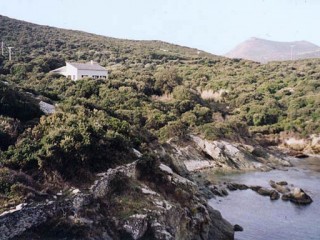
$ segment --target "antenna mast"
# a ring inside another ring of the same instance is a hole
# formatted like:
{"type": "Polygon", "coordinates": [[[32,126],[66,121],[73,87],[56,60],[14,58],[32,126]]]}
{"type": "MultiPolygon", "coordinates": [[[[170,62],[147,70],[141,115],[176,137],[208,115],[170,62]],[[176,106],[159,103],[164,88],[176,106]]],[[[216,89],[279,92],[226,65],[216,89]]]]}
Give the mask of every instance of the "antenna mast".
{"type": "Polygon", "coordinates": [[[9,51],[9,60],[10,62],[12,58],[11,57],[11,49],[14,47],[8,47],[9,51]]]}

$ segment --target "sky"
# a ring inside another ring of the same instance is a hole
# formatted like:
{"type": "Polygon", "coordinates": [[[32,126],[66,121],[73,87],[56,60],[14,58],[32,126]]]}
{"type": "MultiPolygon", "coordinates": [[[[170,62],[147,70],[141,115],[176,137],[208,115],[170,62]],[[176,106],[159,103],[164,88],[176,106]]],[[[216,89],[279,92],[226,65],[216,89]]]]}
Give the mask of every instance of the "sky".
{"type": "Polygon", "coordinates": [[[80,30],[111,37],[140,40],[159,40],[200,49],[216,54],[222,55],[229,51],[238,44],[252,37],[262,38],[277,41],[294,41],[305,40],[320,45],[319,25],[320,21],[320,0],[0,0],[0,15],[6,16],[34,23],[69,29],[80,30]]]}

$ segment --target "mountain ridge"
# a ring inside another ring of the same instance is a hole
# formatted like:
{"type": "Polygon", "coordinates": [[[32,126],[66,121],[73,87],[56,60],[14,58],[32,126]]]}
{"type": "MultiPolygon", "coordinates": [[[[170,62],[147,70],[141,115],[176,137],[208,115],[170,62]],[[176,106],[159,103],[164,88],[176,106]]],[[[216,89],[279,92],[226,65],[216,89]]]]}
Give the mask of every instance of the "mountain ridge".
{"type": "Polygon", "coordinates": [[[280,61],[293,60],[313,58],[320,58],[320,47],[313,43],[303,40],[300,41],[284,42],[267,40],[265,39],[253,37],[239,44],[229,52],[225,54],[226,57],[233,58],[240,58],[254,61],[264,63],[271,61],[280,61]]]}

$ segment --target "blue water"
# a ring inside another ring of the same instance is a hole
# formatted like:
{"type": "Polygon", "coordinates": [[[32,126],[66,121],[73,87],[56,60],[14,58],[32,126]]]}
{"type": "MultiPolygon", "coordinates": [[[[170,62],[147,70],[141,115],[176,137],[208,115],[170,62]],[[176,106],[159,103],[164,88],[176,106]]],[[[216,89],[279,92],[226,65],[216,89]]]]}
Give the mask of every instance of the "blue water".
{"type": "Polygon", "coordinates": [[[313,203],[306,206],[298,206],[290,202],[286,202],[281,200],[272,201],[267,197],[261,196],[251,190],[237,191],[230,192],[228,196],[223,198],[219,197],[210,200],[209,203],[212,207],[220,211],[224,218],[233,224],[239,224],[244,228],[244,232],[236,232],[235,239],[241,240],[320,240],[320,158],[311,158],[313,159],[299,160],[296,161],[296,166],[285,171],[276,170],[269,172],[253,172],[220,176],[218,180],[242,183],[249,185],[258,185],[268,187],[269,180],[281,181],[285,180],[290,184],[300,187],[312,197],[313,203]]]}

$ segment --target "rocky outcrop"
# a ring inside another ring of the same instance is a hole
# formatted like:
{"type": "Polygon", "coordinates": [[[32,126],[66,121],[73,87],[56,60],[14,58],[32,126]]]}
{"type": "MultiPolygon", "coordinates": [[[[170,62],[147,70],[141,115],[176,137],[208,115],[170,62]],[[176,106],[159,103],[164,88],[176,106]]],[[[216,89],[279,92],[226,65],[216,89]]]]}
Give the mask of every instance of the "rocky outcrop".
{"type": "Polygon", "coordinates": [[[0,215],[0,240],[6,240],[18,236],[26,231],[31,228],[35,228],[44,223],[50,219],[54,217],[61,216],[67,209],[71,209],[71,201],[47,201],[49,202],[28,205],[24,204],[16,207],[15,211],[9,211],[5,212],[0,215]]]}
{"type": "Polygon", "coordinates": [[[291,153],[292,155],[301,156],[306,156],[310,154],[320,154],[320,135],[314,134],[310,135],[310,136],[305,138],[301,138],[297,136],[294,136],[282,134],[280,137],[281,142],[280,147],[283,148],[287,149],[292,152],[291,153]]]}
{"type": "Polygon", "coordinates": [[[281,166],[290,166],[290,163],[286,160],[276,156],[267,150],[260,147],[256,147],[240,143],[235,143],[222,140],[210,141],[197,136],[191,135],[189,141],[183,143],[170,140],[165,148],[156,152],[163,155],[167,154],[170,155],[174,160],[175,163],[181,168],[185,167],[187,171],[193,172],[205,169],[224,170],[269,170],[281,166]]]}
{"type": "Polygon", "coordinates": [[[226,193],[224,193],[220,190],[223,189],[226,191],[225,186],[229,191],[244,190],[250,189],[255,192],[262,196],[269,196],[271,200],[278,200],[282,194],[281,199],[285,201],[290,201],[296,204],[303,204],[303,205],[312,203],[312,198],[300,188],[294,187],[292,186],[291,189],[286,181],[276,182],[270,179],[269,183],[272,189],[260,186],[254,185],[250,186],[243,184],[230,182],[228,183],[224,183],[218,186],[211,185],[210,188],[213,194],[217,196],[223,197],[229,195],[226,193]]]}
{"type": "Polygon", "coordinates": [[[282,200],[288,201],[286,200],[288,200],[296,204],[300,205],[304,205],[312,203],[313,201],[309,195],[304,192],[301,188],[294,188],[288,193],[282,195],[282,200]]]}
{"type": "Polygon", "coordinates": [[[58,195],[49,196],[47,201],[40,203],[31,203],[19,206],[15,209],[1,214],[0,219],[0,240],[14,239],[44,239],[52,237],[60,231],[63,235],[75,239],[197,239],[209,239],[226,240],[234,238],[234,229],[232,225],[223,219],[220,213],[208,206],[196,184],[174,172],[170,167],[162,163],[152,167],[154,176],[150,178],[142,174],[152,174],[139,171],[138,161],[112,169],[104,173],[98,174],[97,179],[89,189],[73,189],[65,190],[58,195]]]}
{"type": "Polygon", "coordinates": [[[281,182],[277,183],[274,181],[270,180],[269,182],[270,186],[280,193],[285,194],[290,192],[290,188],[286,186],[288,185],[287,182],[281,182]]]}

